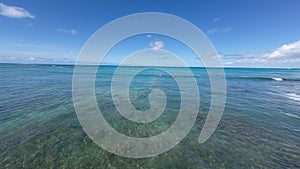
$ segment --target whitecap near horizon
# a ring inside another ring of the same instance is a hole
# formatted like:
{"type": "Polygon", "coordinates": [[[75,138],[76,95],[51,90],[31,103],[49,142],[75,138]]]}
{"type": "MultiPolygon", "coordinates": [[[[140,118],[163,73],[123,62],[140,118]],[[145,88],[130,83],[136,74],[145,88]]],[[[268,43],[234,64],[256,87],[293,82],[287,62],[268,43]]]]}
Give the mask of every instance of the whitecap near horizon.
{"type": "Polygon", "coordinates": [[[272,78],[272,80],[279,81],[283,81],[283,78],[272,78]]]}

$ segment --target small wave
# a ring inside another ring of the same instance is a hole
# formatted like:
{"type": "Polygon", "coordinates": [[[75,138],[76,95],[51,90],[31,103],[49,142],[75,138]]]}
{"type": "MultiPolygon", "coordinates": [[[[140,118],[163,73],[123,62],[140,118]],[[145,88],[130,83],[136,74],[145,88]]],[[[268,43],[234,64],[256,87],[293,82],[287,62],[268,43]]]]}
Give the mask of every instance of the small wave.
{"type": "Polygon", "coordinates": [[[273,80],[278,81],[283,81],[283,78],[272,78],[273,80]]]}
{"type": "Polygon", "coordinates": [[[296,101],[300,101],[300,95],[298,95],[294,93],[290,93],[286,94],[288,98],[296,101]]]}
{"type": "Polygon", "coordinates": [[[284,113],[284,115],[295,118],[300,119],[300,117],[297,115],[288,113],[284,113]]]}
{"type": "Polygon", "coordinates": [[[259,77],[245,76],[241,76],[239,77],[230,77],[233,78],[240,78],[245,79],[260,80],[265,80],[280,81],[300,81],[300,79],[296,79],[292,78],[294,79],[289,78],[275,77],[259,77]]]}

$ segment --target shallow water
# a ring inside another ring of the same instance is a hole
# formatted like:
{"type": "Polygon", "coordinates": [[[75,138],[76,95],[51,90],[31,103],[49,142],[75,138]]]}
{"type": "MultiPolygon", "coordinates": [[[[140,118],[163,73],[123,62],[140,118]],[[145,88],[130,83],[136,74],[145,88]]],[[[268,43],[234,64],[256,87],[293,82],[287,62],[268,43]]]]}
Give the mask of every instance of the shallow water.
{"type": "MultiPolygon", "coordinates": [[[[97,146],[82,129],[75,112],[72,100],[72,84],[73,66],[45,65],[26,65],[0,64],[0,155],[0,168],[97,168],[252,168],[300,168],[300,69],[225,69],[227,84],[227,100],[225,110],[221,121],[216,131],[208,141],[202,144],[197,141],[210,105],[210,86],[207,72],[202,68],[192,68],[199,87],[201,98],[200,110],[195,124],[190,133],[176,146],[168,152],[153,157],[142,159],[133,159],[121,157],[110,153],[97,146]],[[278,81],[279,77],[283,81],[278,81]]],[[[166,130],[176,120],[180,107],[180,97],[179,88],[174,79],[166,73],[154,68],[146,69],[133,79],[130,89],[130,95],[133,105],[139,110],[146,110],[150,108],[148,97],[149,92],[154,88],[159,88],[165,92],[168,100],[165,113],[156,120],[147,124],[137,124],[126,119],[118,113],[111,98],[110,83],[115,67],[105,66],[98,70],[95,87],[98,105],[109,124],[123,134],[134,137],[147,137],[156,135],[166,130]]],[[[175,78],[185,78],[181,68],[170,68],[178,72],[175,78]]],[[[131,70],[135,70],[132,66],[127,68],[131,70]]]]}

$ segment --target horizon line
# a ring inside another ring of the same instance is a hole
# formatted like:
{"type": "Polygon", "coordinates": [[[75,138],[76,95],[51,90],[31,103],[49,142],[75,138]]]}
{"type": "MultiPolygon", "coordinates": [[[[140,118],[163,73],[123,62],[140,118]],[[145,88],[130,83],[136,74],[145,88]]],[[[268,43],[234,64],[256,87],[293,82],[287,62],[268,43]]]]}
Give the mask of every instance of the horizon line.
{"type": "MultiPolygon", "coordinates": [[[[83,64],[65,63],[16,63],[0,62],[0,64],[5,64],[22,65],[42,65],[47,66],[45,65],[51,66],[55,65],[60,66],[114,66],[131,67],[159,67],[176,68],[185,68],[185,67],[167,66],[149,66],[131,65],[126,65],[108,64],[102,64],[98,65],[94,64],[83,64]]],[[[251,68],[254,69],[300,69],[300,67],[245,67],[241,66],[241,67],[236,66],[228,67],[214,67],[196,66],[188,66],[188,68],[230,68],[243,68],[247,69],[251,68]]]]}

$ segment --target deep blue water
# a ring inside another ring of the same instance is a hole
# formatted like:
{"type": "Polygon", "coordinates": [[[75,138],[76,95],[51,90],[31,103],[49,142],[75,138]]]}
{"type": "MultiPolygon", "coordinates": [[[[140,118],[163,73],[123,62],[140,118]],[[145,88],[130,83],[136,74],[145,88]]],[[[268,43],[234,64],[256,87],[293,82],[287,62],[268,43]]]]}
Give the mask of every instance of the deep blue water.
{"type": "MultiPolygon", "coordinates": [[[[197,143],[200,131],[205,121],[210,104],[210,85],[207,73],[204,68],[191,68],[198,83],[201,98],[200,112],[192,130],[182,142],[169,151],[158,156],[142,159],[133,159],[121,157],[107,152],[96,145],[86,134],[82,129],[77,119],[72,100],[72,84],[73,66],[53,65],[34,65],[0,64],[0,168],[64,168],[179,168],[300,168],[300,69],[262,69],[240,68],[226,68],[227,98],[225,110],[221,121],[216,131],[208,141],[202,144],[197,143]]],[[[180,95],[179,88],[173,77],[158,69],[152,67],[144,70],[133,79],[130,88],[130,97],[133,105],[139,110],[146,110],[150,107],[148,95],[152,89],[159,88],[165,92],[168,100],[166,110],[160,118],[149,124],[136,124],[127,120],[117,112],[111,97],[110,84],[113,73],[116,67],[110,66],[101,66],[98,71],[95,86],[98,104],[108,122],[118,131],[127,135],[135,137],[146,137],[156,135],[165,130],[173,123],[177,116],[180,108],[180,95]]],[[[176,78],[186,78],[181,68],[168,68],[177,71],[176,78]]],[[[130,70],[134,70],[134,67],[126,67],[130,70]]],[[[127,76],[125,73],[120,76],[127,76]]]]}

